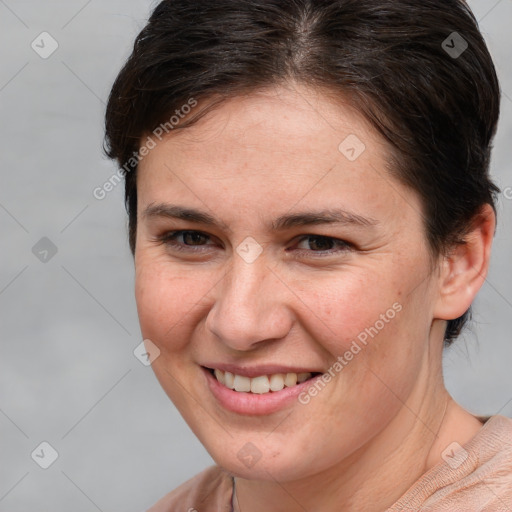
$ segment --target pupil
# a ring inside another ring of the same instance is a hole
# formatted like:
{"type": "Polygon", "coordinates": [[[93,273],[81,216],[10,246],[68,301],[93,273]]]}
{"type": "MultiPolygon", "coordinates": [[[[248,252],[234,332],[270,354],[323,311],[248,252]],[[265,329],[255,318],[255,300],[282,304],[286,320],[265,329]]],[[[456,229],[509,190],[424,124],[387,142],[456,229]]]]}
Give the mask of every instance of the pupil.
{"type": "Polygon", "coordinates": [[[185,232],[184,235],[184,240],[187,245],[194,245],[202,240],[201,239],[202,235],[198,233],[190,232],[185,232]],[[188,241],[192,240],[192,243],[190,244],[187,241],[187,236],[188,238],[189,236],[188,241]]]}
{"type": "Polygon", "coordinates": [[[314,249],[315,249],[315,245],[317,246],[317,250],[327,250],[332,248],[332,241],[322,237],[313,237],[310,239],[314,242],[312,244],[310,241],[310,246],[314,249]]]}

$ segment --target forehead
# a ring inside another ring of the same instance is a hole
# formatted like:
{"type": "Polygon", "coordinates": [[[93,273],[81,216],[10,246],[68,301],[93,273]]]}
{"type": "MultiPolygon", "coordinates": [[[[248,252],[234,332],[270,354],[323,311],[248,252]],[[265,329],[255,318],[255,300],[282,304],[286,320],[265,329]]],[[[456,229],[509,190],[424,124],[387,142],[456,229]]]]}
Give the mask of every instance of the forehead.
{"type": "MultiPolygon", "coordinates": [[[[171,132],[167,138],[170,147],[179,145],[179,153],[194,157],[194,152],[201,154],[200,147],[216,148],[215,156],[226,155],[233,157],[235,154],[257,152],[255,156],[264,159],[266,155],[276,156],[280,153],[287,153],[288,157],[295,155],[299,158],[306,156],[326,159],[339,156],[339,144],[347,137],[352,135],[353,140],[359,139],[359,146],[364,145],[371,153],[380,152],[384,158],[389,148],[362,115],[346,101],[325,89],[316,89],[302,85],[288,85],[259,90],[247,95],[236,96],[221,103],[197,123],[188,128],[171,132]]],[[[196,106],[193,114],[201,111],[202,106],[208,106],[208,99],[196,106]]]]}
{"type": "Polygon", "coordinates": [[[139,198],[146,205],[151,202],[165,202],[169,195],[174,199],[186,196],[197,204],[222,199],[224,207],[235,206],[238,212],[244,205],[252,211],[287,210],[300,203],[304,206],[319,202],[331,207],[340,206],[355,211],[383,208],[392,209],[397,206],[396,188],[401,186],[388,174],[389,148],[382,138],[354,108],[318,90],[297,86],[286,88],[276,88],[233,98],[224,102],[195,124],[182,130],[171,132],[140,162],[138,177],[139,198]]]}
{"type": "MultiPolygon", "coordinates": [[[[163,159],[170,163],[190,164],[192,168],[194,162],[201,162],[201,176],[206,177],[209,172],[218,174],[224,170],[229,171],[237,169],[241,175],[243,170],[260,165],[259,173],[273,175],[282,168],[288,172],[301,171],[327,163],[332,164],[341,157],[340,146],[346,138],[356,142],[358,154],[364,148],[364,157],[373,156],[385,160],[387,147],[361,115],[347,104],[340,101],[336,102],[322,91],[298,85],[286,87],[276,87],[258,91],[248,95],[236,96],[223,102],[195,124],[180,130],[178,121],[175,131],[171,131],[138,165],[142,174],[146,168],[161,164],[163,159]]],[[[207,100],[195,107],[193,115],[209,104],[207,100]]],[[[366,157],[358,163],[354,161],[352,167],[357,169],[366,157]]]]}

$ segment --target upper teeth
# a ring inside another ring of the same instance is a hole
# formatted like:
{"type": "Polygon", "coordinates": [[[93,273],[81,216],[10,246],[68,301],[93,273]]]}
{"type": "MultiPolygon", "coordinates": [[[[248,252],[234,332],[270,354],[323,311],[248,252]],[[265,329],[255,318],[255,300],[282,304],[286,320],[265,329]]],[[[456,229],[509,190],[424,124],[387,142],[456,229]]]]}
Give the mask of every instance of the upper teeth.
{"type": "Polygon", "coordinates": [[[312,373],[293,373],[265,375],[259,376],[252,378],[235,374],[217,369],[213,372],[218,381],[230,389],[240,392],[250,392],[258,394],[268,393],[270,391],[279,391],[285,387],[290,387],[302,382],[312,377],[312,373]]]}

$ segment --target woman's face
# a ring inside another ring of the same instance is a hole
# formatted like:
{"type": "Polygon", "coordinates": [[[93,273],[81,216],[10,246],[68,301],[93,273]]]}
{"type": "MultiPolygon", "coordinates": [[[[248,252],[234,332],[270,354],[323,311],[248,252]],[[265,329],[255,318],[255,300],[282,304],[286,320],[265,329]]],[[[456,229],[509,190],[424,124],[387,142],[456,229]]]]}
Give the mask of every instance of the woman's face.
{"type": "Polygon", "coordinates": [[[150,340],[161,351],[152,366],[163,388],[216,462],[239,476],[283,481],[301,478],[326,470],[361,452],[409,407],[430,370],[429,346],[438,290],[431,268],[418,196],[391,177],[387,170],[387,148],[381,137],[354,111],[330,100],[326,94],[296,85],[232,99],[187,129],[172,131],[141,162],[138,173],[138,226],[136,242],[136,298],[143,337],[150,340]],[[314,377],[294,387],[294,376],[284,375],[310,372],[314,377]],[[207,368],[219,370],[220,383],[207,368]]]}

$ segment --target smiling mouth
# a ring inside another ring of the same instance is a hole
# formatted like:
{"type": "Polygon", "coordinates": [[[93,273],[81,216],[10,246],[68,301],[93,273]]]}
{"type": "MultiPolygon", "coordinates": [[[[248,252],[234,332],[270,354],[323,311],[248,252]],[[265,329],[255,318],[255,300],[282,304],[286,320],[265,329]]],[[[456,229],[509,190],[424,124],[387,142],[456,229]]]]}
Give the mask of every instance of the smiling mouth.
{"type": "Polygon", "coordinates": [[[281,391],[285,388],[295,386],[322,374],[320,372],[294,373],[278,373],[274,374],[257,376],[253,378],[245,376],[234,374],[230,372],[204,367],[207,370],[211,373],[218,382],[227,388],[237,392],[259,394],[263,394],[281,391]]]}

